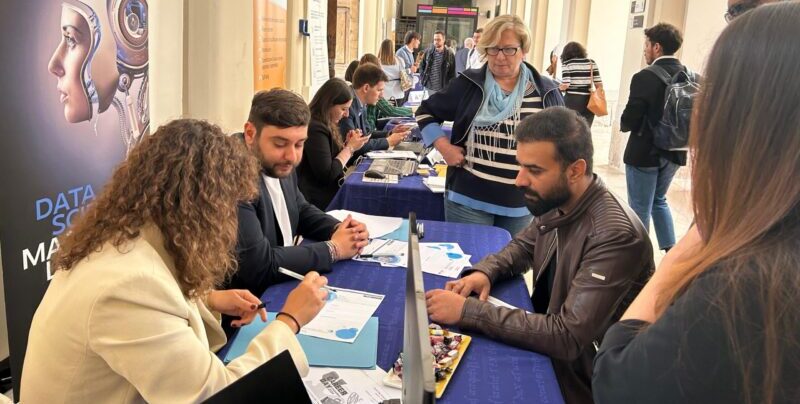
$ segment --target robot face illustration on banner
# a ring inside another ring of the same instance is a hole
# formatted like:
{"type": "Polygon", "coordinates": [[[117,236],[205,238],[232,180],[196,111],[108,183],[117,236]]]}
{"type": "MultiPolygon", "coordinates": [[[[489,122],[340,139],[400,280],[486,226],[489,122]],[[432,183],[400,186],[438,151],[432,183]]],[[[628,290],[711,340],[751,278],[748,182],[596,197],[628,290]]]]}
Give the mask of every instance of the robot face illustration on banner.
{"type": "Polygon", "coordinates": [[[73,123],[97,120],[97,115],[106,111],[111,104],[118,111],[122,137],[129,151],[149,129],[148,91],[148,10],[146,0],[67,0],[62,3],[61,27],[62,39],[52,56],[47,69],[58,78],[57,86],[67,122],[73,123]],[[137,94],[132,95],[134,80],[142,79],[137,94]]]}
{"type": "Polygon", "coordinates": [[[105,111],[111,103],[116,90],[119,74],[116,65],[116,48],[114,40],[103,22],[108,20],[102,0],[95,0],[101,7],[92,7],[84,1],[68,1],[63,3],[61,20],[62,40],[52,56],[48,67],[51,73],[58,77],[58,87],[64,107],[65,119],[71,123],[89,120],[96,114],[105,111]]]}

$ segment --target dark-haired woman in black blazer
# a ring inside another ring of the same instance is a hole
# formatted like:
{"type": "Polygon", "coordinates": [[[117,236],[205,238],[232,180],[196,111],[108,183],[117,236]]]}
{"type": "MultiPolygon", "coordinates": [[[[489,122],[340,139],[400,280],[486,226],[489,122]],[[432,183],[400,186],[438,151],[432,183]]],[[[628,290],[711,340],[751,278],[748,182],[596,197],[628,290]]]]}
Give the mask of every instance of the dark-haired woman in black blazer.
{"type": "Polygon", "coordinates": [[[307,200],[324,211],[337,192],[344,174],[347,161],[352,157],[353,153],[361,148],[369,138],[353,131],[348,134],[344,143],[338,129],[338,123],[340,119],[347,116],[353,97],[352,88],[341,79],[333,78],[322,85],[310,103],[311,119],[308,130],[308,138],[305,144],[302,161],[298,168],[298,185],[307,200]]]}

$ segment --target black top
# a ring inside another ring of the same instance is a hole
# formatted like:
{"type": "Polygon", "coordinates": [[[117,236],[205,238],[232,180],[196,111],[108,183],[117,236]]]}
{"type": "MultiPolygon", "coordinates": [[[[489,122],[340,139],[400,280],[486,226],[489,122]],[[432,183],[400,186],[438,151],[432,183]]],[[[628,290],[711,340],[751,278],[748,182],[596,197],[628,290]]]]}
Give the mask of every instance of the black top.
{"type": "MultiPolygon", "coordinates": [[[[758,296],[763,291],[758,273],[735,274],[746,279],[747,289],[735,291],[730,288],[724,267],[709,270],[692,282],[683,295],[676,300],[655,324],[634,320],[620,321],[608,330],[595,360],[592,384],[595,403],[745,403],[743,386],[747,380],[756,391],[753,402],[762,402],[756,389],[763,377],[764,339],[763,306],[758,296]],[[728,300],[733,295],[739,299],[738,311],[733,320],[734,332],[740,343],[735,353],[730,344],[730,331],[726,328],[722,311],[716,303],[719,299],[728,300]],[[753,366],[748,377],[744,377],[737,359],[741,358],[753,366]]],[[[777,385],[776,403],[800,402],[800,365],[798,360],[800,349],[796,345],[788,349],[785,344],[780,349],[785,364],[777,385]]],[[[800,335],[800,323],[786,333],[791,339],[800,335]]],[[[796,306],[784,310],[798,310],[796,306]]]]}
{"type": "MultiPolygon", "coordinates": [[[[663,114],[664,100],[666,85],[652,72],[644,69],[632,76],[629,99],[621,117],[621,132],[630,132],[623,159],[625,164],[640,167],[654,167],[659,166],[659,158],[663,157],[679,165],[685,165],[687,153],[683,151],[667,151],[656,148],[653,143],[652,126],[656,125],[663,114]]],[[[660,59],[654,63],[664,68],[672,76],[684,68],[680,61],[674,58],[660,59]]]]}
{"type": "Polygon", "coordinates": [[[562,67],[562,83],[569,84],[566,94],[590,95],[593,85],[602,84],[600,73],[596,63],[593,59],[583,58],[574,58],[563,62],[562,67]]]}
{"type": "Polygon", "coordinates": [[[559,254],[557,253],[551,258],[544,271],[544,272],[538,275],[531,298],[532,305],[535,313],[540,314],[547,314],[547,310],[550,304],[550,299],[554,282],[556,269],[556,256],[559,254]]]}
{"type": "Polygon", "coordinates": [[[325,123],[315,120],[311,120],[308,130],[308,138],[305,143],[302,160],[297,169],[298,185],[300,190],[308,201],[321,210],[325,210],[339,189],[339,184],[344,175],[344,168],[341,162],[336,157],[343,149],[334,141],[334,135],[325,123]]]}

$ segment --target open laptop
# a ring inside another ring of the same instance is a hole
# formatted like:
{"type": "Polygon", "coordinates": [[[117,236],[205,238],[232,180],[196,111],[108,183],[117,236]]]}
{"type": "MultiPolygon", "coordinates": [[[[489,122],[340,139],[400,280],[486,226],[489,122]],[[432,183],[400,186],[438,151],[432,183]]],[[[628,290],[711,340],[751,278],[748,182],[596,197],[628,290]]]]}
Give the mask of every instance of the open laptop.
{"type": "MultiPolygon", "coordinates": [[[[435,380],[433,370],[434,359],[431,352],[428,328],[428,319],[419,248],[419,234],[417,226],[415,212],[410,212],[409,217],[408,254],[405,295],[404,339],[402,358],[403,362],[402,403],[410,403],[431,404],[435,403],[435,380]]],[[[399,404],[401,400],[385,400],[383,404],[399,404]]]]}
{"type": "Polygon", "coordinates": [[[393,148],[393,150],[398,151],[411,151],[418,155],[422,153],[425,149],[424,143],[420,142],[408,142],[404,141],[399,143],[398,145],[393,148]]]}

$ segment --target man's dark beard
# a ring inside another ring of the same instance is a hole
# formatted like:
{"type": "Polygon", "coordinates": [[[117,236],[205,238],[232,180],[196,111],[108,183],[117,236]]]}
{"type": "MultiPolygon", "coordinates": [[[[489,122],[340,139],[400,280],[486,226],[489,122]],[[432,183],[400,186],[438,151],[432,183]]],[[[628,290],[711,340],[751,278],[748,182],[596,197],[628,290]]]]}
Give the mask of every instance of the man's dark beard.
{"type": "Polygon", "coordinates": [[[260,149],[256,143],[253,148],[253,154],[257,159],[261,167],[261,172],[269,177],[276,178],[282,178],[275,172],[274,168],[276,164],[271,164],[267,162],[260,149]]]}
{"type": "Polygon", "coordinates": [[[526,187],[518,187],[525,195],[525,201],[527,209],[535,216],[540,216],[548,212],[565,204],[571,197],[571,193],[567,181],[566,176],[562,174],[558,184],[553,189],[550,194],[543,198],[539,193],[526,187]]]}

